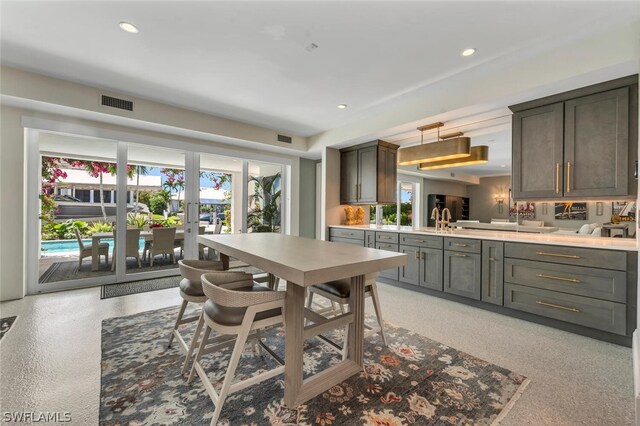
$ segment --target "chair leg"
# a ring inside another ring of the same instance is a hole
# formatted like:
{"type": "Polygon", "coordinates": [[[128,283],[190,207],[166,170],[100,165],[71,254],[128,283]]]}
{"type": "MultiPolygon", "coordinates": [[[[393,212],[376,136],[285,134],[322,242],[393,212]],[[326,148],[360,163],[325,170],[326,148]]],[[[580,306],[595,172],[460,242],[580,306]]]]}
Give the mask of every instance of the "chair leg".
{"type": "Polygon", "coordinates": [[[142,266],[141,260],[139,256],[137,258],[136,256],[138,267],[139,268],[143,267],[142,266]]]}
{"type": "Polygon", "coordinates": [[[78,269],[81,269],[82,265],[82,261],[83,259],[80,255],[78,269]]]}
{"type": "Polygon", "coordinates": [[[307,306],[305,306],[309,309],[311,309],[312,305],[312,302],[314,294],[312,291],[309,291],[309,293],[307,301],[307,306]]]}
{"type": "Polygon", "coordinates": [[[202,337],[196,356],[192,364],[189,376],[186,383],[190,383],[193,379],[194,374],[196,370],[195,369],[196,365],[200,360],[202,356],[208,340],[211,329],[208,325],[205,324],[205,328],[202,337]]]}
{"type": "Polygon", "coordinates": [[[196,329],[193,336],[187,353],[185,359],[181,372],[182,375],[186,374],[189,364],[197,345],[201,332],[204,320],[202,312],[198,321],[196,329]]]}
{"type": "Polygon", "coordinates": [[[150,264],[151,268],[153,266],[154,258],[154,254],[151,252],[149,252],[150,264]]]}
{"type": "Polygon", "coordinates": [[[174,338],[174,333],[178,328],[187,306],[188,302],[187,300],[183,300],[176,320],[173,328],[170,335],[168,344],[168,348],[170,348],[173,340],[174,338]]]}
{"type": "Polygon", "coordinates": [[[371,286],[372,301],[374,306],[374,308],[378,323],[380,327],[380,332],[384,345],[386,346],[388,345],[387,340],[381,309],[378,296],[377,287],[374,282],[371,286]]]}
{"type": "Polygon", "coordinates": [[[347,359],[348,353],[348,335],[349,325],[347,324],[344,329],[343,349],[342,350],[342,359],[343,361],[347,359]]]}
{"type": "Polygon", "coordinates": [[[116,257],[116,252],[115,247],[112,254],[112,262],[111,271],[113,272],[115,269],[115,260],[117,256],[116,257]]]}
{"type": "Polygon", "coordinates": [[[249,332],[251,326],[245,326],[237,336],[236,341],[223,384],[219,393],[217,405],[215,403],[215,410],[212,417],[211,426],[215,426],[219,417],[230,387],[232,383],[236,369],[243,351],[249,332]]]}

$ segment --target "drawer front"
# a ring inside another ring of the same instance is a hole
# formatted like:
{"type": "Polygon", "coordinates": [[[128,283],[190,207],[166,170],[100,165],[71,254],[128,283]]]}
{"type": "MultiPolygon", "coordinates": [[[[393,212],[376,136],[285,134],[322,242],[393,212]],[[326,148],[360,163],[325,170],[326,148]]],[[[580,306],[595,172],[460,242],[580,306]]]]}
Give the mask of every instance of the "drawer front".
{"type": "Polygon", "coordinates": [[[444,244],[445,250],[451,250],[464,252],[477,253],[481,253],[481,244],[482,240],[455,238],[444,238],[444,244]]]}
{"type": "Polygon", "coordinates": [[[507,259],[505,263],[505,281],[517,284],[557,291],[622,303],[626,302],[626,289],[627,273],[620,271],[573,266],[515,259],[507,259]]]}
{"type": "Polygon", "coordinates": [[[443,238],[441,237],[428,236],[424,235],[404,234],[400,234],[400,245],[406,245],[419,247],[432,248],[443,248],[443,238]]]}
{"type": "Polygon", "coordinates": [[[504,306],[514,309],[535,314],[546,317],[626,336],[626,308],[624,304],[574,295],[513,284],[505,282],[504,306]]]}
{"type": "Polygon", "coordinates": [[[341,228],[330,228],[330,237],[338,237],[345,238],[360,239],[364,241],[365,234],[364,230],[349,229],[341,228]]]}
{"type": "Polygon", "coordinates": [[[399,238],[398,233],[382,232],[376,232],[376,242],[391,243],[398,244],[399,238]]]}
{"type": "Polygon", "coordinates": [[[375,232],[373,231],[365,231],[365,247],[374,248],[375,248],[375,232]]]}
{"type": "Polygon", "coordinates": [[[556,263],[571,265],[620,270],[625,271],[627,268],[627,252],[621,251],[604,250],[574,247],[532,244],[512,243],[505,243],[505,257],[556,263]]]}
{"type": "Polygon", "coordinates": [[[395,252],[398,252],[399,249],[398,244],[393,244],[378,242],[375,247],[377,249],[395,252]]]}
{"type": "Polygon", "coordinates": [[[364,239],[360,240],[347,238],[335,237],[331,236],[331,242],[334,242],[343,243],[355,245],[363,247],[365,246],[364,241],[364,239]]]}

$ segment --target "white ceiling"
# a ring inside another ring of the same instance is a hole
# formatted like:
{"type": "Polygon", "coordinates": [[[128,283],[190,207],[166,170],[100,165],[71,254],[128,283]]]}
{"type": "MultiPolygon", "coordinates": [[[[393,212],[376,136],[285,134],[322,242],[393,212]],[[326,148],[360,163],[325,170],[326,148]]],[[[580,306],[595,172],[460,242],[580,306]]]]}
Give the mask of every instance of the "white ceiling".
{"type": "MultiPolygon", "coordinates": [[[[373,117],[399,97],[456,75],[481,72],[494,63],[546,45],[560,44],[640,19],[638,2],[595,1],[591,2],[336,2],[57,2],[1,1],[0,9],[2,64],[225,117],[276,129],[285,133],[310,136],[373,117]],[[119,21],[129,21],[139,26],[140,34],[127,34],[118,27],[119,21]],[[477,47],[477,54],[465,58],[459,54],[464,48],[477,47]],[[311,42],[320,46],[311,53],[305,49],[311,42]],[[350,105],[345,111],[335,108],[340,102],[350,105]]],[[[510,138],[508,128],[503,127],[472,136],[472,144],[490,144],[491,164],[475,169],[465,168],[465,173],[487,175],[500,173],[502,163],[510,167],[510,138]]],[[[414,139],[398,135],[403,144],[415,143],[418,132],[413,131],[414,139]]],[[[394,114],[390,106],[385,114],[394,114]]]]}

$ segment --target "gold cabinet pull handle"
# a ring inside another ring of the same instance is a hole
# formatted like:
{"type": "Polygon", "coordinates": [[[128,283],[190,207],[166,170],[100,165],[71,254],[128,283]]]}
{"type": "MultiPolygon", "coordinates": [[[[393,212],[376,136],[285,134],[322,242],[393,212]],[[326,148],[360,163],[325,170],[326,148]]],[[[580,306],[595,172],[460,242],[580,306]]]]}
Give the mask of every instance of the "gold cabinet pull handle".
{"type": "Polygon", "coordinates": [[[560,254],[544,252],[536,252],[537,255],[544,256],[559,257],[563,258],[580,259],[581,257],[577,255],[572,255],[560,254]]]}
{"type": "Polygon", "coordinates": [[[569,162],[567,162],[567,193],[571,192],[570,191],[570,186],[571,168],[571,163],[569,162]]]}
{"type": "Polygon", "coordinates": [[[455,256],[462,257],[467,257],[467,255],[465,254],[458,253],[454,253],[455,256]]]}
{"type": "Polygon", "coordinates": [[[458,247],[468,247],[468,245],[466,244],[455,243],[454,245],[458,247]]]}
{"type": "Polygon", "coordinates": [[[560,187],[559,178],[560,180],[560,163],[556,163],[556,193],[559,193],[560,187]]]}
{"type": "Polygon", "coordinates": [[[419,260],[420,258],[420,253],[421,252],[417,251],[415,253],[415,259],[419,260]]]}
{"type": "Polygon", "coordinates": [[[536,274],[536,276],[541,278],[557,280],[575,283],[580,283],[581,281],[577,279],[573,278],[568,278],[550,275],[542,274],[536,274]]]}
{"type": "Polygon", "coordinates": [[[495,261],[497,260],[493,257],[489,257],[488,260],[491,261],[495,261]]]}
{"type": "Polygon", "coordinates": [[[546,302],[539,300],[538,300],[534,303],[541,305],[551,307],[568,311],[578,313],[580,312],[580,310],[572,307],[568,307],[551,303],[546,302]]]}

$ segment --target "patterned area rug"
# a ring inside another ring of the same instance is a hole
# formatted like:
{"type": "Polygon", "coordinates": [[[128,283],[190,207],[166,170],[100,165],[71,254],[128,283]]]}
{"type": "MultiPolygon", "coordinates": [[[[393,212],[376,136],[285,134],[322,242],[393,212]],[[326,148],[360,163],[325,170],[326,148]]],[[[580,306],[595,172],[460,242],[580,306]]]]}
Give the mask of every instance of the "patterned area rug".
{"type": "Polygon", "coordinates": [[[17,318],[17,316],[10,316],[12,317],[1,318],[0,321],[0,340],[8,333],[12,326],[15,322],[17,318]]]}
{"type": "MultiPolygon", "coordinates": [[[[488,425],[497,423],[509,410],[528,382],[525,377],[401,328],[388,325],[389,347],[384,347],[378,335],[365,340],[365,365],[362,373],[352,377],[295,409],[283,407],[283,375],[231,395],[225,403],[218,425],[374,425],[378,426],[409,425],[488,425]]],[[[167,350],[166,343],[177,313],[177,307],[104,320],[102,327],[102,373],[99,424],[105,426],[126,425],[208,425],[214,407],[198,377],[190,386],[180,374],[183,357],[176,345],[167,350]]],[[[337,355],[318,339],[310,339],[305,342],[305,375],[313,374],[338,361],[337,355]]],[[[236,381],[250,377],[257,372],[277,365],[269,355],[256,355],[248,343],[236,373],[236,381]]],[[[203,363],[217,389],[221,386],[230,353],[229,349],[203,357],[203,363]]],[[[284,357],[284,335],[280,327],[263,334],[264,342],[280,356],[284,357]]],[[[190,336],[194,323],[182,329],[183,335],[190,336]]],[[[329,337],[341,341],[340,332],[334,332],[329,337]]]]}

